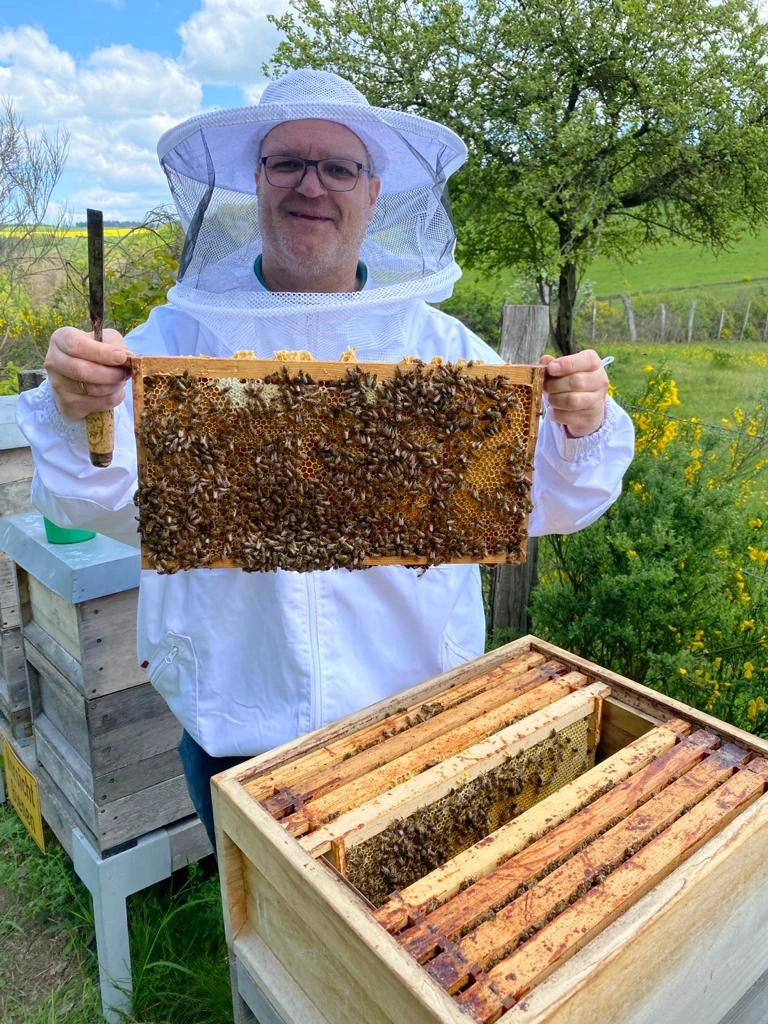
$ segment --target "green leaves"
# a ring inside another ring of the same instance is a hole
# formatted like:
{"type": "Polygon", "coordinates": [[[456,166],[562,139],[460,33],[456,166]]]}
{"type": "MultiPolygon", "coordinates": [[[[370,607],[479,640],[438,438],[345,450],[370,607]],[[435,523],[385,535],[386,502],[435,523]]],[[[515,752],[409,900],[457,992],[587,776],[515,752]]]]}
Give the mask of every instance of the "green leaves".
{"type": "MultiPolygon", "coordinates": [[[[768,215],[768,171],[763,158],[768,140],[766,63],[768,29],[759,21],[753,0],[614,0],[577,0],[555,5],[546,0],[520,2],[432,0],[410,3],[398,0],[294,0],[292,11],[275,21],[285,34],[269,70],[278,73],[304,64],[334,70],[354,81],[375,104],[414,111],[449,124],[466,140],[472,155],[454,190],[462,260],[478,266],[512,266],[535,278],[576,277],[597,251],[623,254],[637,246],[638,230],[647,245],[678,235],[720,247],[733,235],[734,223],[753,225],[768,215]]],[[[561,352],[572,348],[571,308],[562,309],[554,341],[561,352]]]]}
{"type": "MultiPolygon", "coordinates": [[[[534,631],[575,652],[748,729],[766,727],[765,717],[758,719],[756,698],[768,696],[768,533],[762,515],[748,510],[765,506],[764,486],[746,476],[747,466],[734,459],[730,437],[714,430],[706,434],[699,423],[681,421],[671,430],[667,410],[674,383],[662,373],[649,376],[645,393],[632,402],[638,435],[638,453],[626,477],[624,494],[608,513],[587,530],[568,537],[544,538],[540,547],[541,580],[533,601],[534,631]]],[[[760,406],[753,415],[739,414],[745,429],[737,442],[761,444],[764,458],[767,444],[760,436],[760,406]],[[754,435],[747,432],[751,424],[758,424],[754,435]]]]}

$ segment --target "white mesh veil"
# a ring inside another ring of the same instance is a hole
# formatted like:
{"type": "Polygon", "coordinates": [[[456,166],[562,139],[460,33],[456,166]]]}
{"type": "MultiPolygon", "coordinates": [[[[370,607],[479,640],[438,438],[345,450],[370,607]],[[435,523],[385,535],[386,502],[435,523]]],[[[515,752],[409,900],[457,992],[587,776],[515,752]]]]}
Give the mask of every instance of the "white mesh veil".
{"type": "Polygon", "coordinates": [[[350,343],[358,348],[361,359],[398,358],[398,344],[416,300],[440,301],[449,295],[460,272],[454,260],[455,235],[445,182],[466,158],[466,147],[452,131],[425,118],[372,106],[349,82],[330,72],[301,69],[269,84],[257,106],[211,113],[192,118],[162,135],[157,149],[186,234],[178,281],[169,293],[169,301],[210,327],[230,351],[246,347],[269,357],[275,336],[282,338],[279,347],[310,348],[318,358],[334,359],[350,343]],[[366,288],[352,293],[272,293],[259,286],[252,266],[262,246],[253,176],[262,139],[280,122],[305,119],[327,119],[347,126],[364,142],[383,185],[359,256],[369,270],[366,288]]]}

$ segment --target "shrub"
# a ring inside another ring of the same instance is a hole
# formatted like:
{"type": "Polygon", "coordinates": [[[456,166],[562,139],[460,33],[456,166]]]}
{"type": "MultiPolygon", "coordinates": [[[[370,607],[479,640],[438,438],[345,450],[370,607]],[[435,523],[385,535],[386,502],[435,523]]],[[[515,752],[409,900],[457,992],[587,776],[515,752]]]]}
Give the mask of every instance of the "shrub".
{"type": "Polygon", "coordinates": [[[439,308],[457,318],[489,344],[498,349],[500,342],[503,304],[505,300],[503,292],[493,288],[461,280],[457,286],[452,296],[438,306],[439,308]]]}
{"type": "Polygon", "coordinates": [[[748,415],[736,410],[735,428],[724,445],[718,432],[704,432],[696,421],[671,421],[667,412],[677,391],[667,373],[652,372],[643,394],[633,401],[638,453],[628,472],[623,496],[595,525],[577,535],[545,538],[540,545],[542,578],[533,599],[534,631],[562,646],[744,728],[768,736],[768,516],[764,515],[766,500],[757,482],[765,463],[767,421],[761,405],[748,415]]]}

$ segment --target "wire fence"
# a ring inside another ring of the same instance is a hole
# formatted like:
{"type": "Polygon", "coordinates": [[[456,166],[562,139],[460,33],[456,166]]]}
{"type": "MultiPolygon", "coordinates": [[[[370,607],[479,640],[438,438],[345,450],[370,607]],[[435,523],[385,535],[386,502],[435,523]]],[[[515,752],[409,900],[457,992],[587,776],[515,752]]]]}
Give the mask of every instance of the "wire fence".
{"type": "Polygon", "coordinates": [[[674,289],[629,295],[617,294],[591,299],[582,304],[575,321],[575,333],[579,343],[592,347],[617,341],[679,343],[742,341],[768,343],[768,285],[761,279],[728,293],[733,283],[722,284],[710,291],[705,288],[693,290],[674,289]]]}

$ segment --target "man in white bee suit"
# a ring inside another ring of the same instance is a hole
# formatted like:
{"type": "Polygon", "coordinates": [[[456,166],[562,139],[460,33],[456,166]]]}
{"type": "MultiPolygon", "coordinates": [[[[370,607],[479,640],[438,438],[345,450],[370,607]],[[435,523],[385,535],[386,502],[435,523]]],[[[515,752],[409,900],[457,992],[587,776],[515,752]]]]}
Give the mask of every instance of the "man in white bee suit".
{"type": "MultiPolygon", "coordinates": [[[[404,357],[501,361],[495,352],[459,322],[428,304],[448,298],[460,272],[454,261],[454,233],[446,191],[447,179],[465,160],[465,146],[453,132],[424,118],[371,106],[351,84],[328,72],[299,70],[268,85],[258,106],[200,115],[165,133],[157,149],[187,235],[177,284],[143,324],[126,337],[105,329],[103,344],[75,328],[59,328],[51,338],[45,384],[20,396],[18,420],[35,453],[32,501],[53,522],[95,530],[136,546],[136,454],[130,398],[125,396],[130,354],[230,356],[242,348],[269,359],[278,348],[307,349],[318,359],[336,359],[352,344],[360,361],[397,361],[404,357]],[[109,469],[90,466],[84,419],[91,411],[115,409],[115,451],[109,469]]],[[[354,571],[248,573],[233,569],[199,569],[168,575],[142,571],[138,618],[138,659],[185,729],[180,751],[194,804],[212,834],[209,779],[213,773],[426,679],[483,653],[485,630],[478,566],[455,564],[432,567],[422,574],[398,565],[354,571]]],[[[586,351],[554,360],[547,355],[546,406],[535,457],[530,534],[571,533],[590,524],[616,500],[634,446],[631,422],[607,394],[607,378],[596,352],[586,351]]]]}

